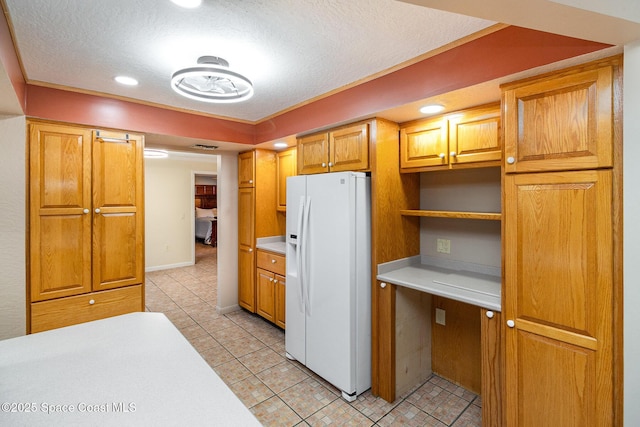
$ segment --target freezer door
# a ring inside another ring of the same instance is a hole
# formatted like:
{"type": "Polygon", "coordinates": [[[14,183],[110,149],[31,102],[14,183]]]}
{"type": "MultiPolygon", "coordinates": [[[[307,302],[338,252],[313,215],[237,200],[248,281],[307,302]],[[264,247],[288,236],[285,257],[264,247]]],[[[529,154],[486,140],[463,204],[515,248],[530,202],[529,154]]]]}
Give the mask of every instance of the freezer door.
{"type": "Polygon", "coordinates": [[[286,320],[285,339],[285,350],[289,357],[297,360],[304,364],[306,360],[305,355],[305,321],[304,296],[302,288],[301,275],[302,262],[301,257],[301,219],[304,212],[303,208],[306,192],[306,176],[296,176],[287,178],[287,206],[286,229],[286,259],[285,316],[286,320]]]}
{"type": "MultiPolygon", "coordinates": [[[[308,239],[309,272],[309,308],[306,314],[306,365],[312,370],[346,393],[356,392],[356,266],[356,224],[360,219],[356,217],[358,210],[356,206],[356,174],[348,172],[307,176],[307,194],[310,199],[309,232],[308,239]]],[[[370,252],[366,255],[370,260],[370,252]]]]}

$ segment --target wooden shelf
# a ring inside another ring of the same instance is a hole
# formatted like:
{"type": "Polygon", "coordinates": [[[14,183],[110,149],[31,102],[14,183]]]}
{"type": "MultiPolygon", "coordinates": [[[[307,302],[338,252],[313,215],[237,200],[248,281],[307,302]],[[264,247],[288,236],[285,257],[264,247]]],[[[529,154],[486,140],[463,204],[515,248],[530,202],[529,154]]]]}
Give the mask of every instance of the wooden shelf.
{"type": "Polygon", "coordinates": [[[431,217],[451,218],[470,219],[488,220],[499,221],[503,218],[501,213],[473,212],[449,211],[419,210],[400,210],[400,214],[406,216],[431,217]]]}

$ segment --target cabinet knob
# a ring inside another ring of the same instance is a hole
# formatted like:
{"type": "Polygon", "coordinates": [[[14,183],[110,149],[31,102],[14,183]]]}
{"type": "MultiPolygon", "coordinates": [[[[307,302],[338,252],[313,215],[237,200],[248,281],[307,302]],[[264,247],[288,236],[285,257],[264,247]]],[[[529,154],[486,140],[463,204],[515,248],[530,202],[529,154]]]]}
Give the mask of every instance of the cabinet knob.
{"type": "Polygon", "coordinates": [[[96,304],[95,303],[95,301],[96,300],[93,299],[89,300],[89,304],[92,305],[96,304]]]}
{"type": "Polygon", "coordinates": [[[450,154],[451,157],[455,157],[456,156],[456,152],[455,151],[451,151],[450,154]]]}
{"type": "Polygon", "coordinates": [[[101,212],[100,208],[97,208],[93,211],[98,214],[101,212]]]}
{"type": "Polygon", "coordinates": [[[269,278],[270,282],[273,282],[275,280],[273,278],[269,278]]]}
{"type": "Polygon", "coordinates": [[[333,166],[333,163],[331,162],[329,162],[328,166],[331,167],[333,166]]]}
{"type": "Polygon", "coordinates": [[[387,285],[385,282],[381,282],[380,285],[380,287],[384,289],[387,285]]]}
{"type": "Polygon", "coordinates": [[[249,247],[248,252],[253,252],[253,250],[254,249],[250,248],[249,247]]]}
{"type": "Polygon", "coordinates": [[[494,317],[494,312],[492,311],[487,311],[486,314],[487,317],[491,319],[492,318],[494,317]]]}
{"type": "Polygon", "coordinates": [[[513,328],[515,326],[515,322],[514,321],[510,319],[511,320],[507,320],[507,325],[509,328],[513,328]]]}
{"type": "Polygon", "coordinates": [[[87,208],[85,208],[83,211],[84,214],[87,214],[91,211],[87,208]]]}
{"type": "Polygon", "coordinates": [[[253,184],[253,180],[249,180],[249,184],[253,184]]]}
{"type": "Polygon", "coordinates": [[[327,166],[325,162],[324,162],[320,165],[324,168],[327,166]]]}
{"type": "Polygon", "coordinates": [[[440,153],[438,156],[439,158],[444,159],[445,157],[445,153],[440,153]]]}
{"type": "Polygon", "coordinates": [[[274,284],[277,284],[278,282],[278,280],[274,280],[274,284]]]}
{"type": "Polygon", "coordinates": [[[274,264],[277,262],[276,259],[272,259],[271,261],[273,265],[274,264]]]}
{"type": "Polygon", "coordinates": [[[511,156],[508,156],[506,160],[508,164],[514,164],[515,162],[515,158],[511,156]]]}

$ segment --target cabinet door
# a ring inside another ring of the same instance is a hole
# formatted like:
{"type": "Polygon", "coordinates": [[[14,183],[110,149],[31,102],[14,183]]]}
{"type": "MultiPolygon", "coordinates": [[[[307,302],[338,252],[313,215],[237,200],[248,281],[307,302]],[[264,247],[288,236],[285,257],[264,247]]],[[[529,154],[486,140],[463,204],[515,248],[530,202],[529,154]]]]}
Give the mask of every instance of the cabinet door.
{"type": "Polygon", "coordinates": [[[369,169],[369,127],[368,123],[364,123],[336,130],[329,133],[329,167],[331,172],[350,171],[369,169]]]}
{"type": "Polygon", "coordinates": [[[500,110],[499,105],[489,107],[470,110],[455,114],[449,119],[449,160],[452,166],[458,164],[477,163],[493,161],[497,163],[501,159],[500,126],[500,110]]]}
{"type": "Polygon", "coordinates": [[[255,313],[255,257],[254,248],[255,234],[254,221],[255,209],[254,188],[239,188],[238,199],[238,241],[239,245],[238,260],[238,291],[239,305],[244,308],[255,313]]]}
{"type": "Polygon", "coordinates": [[[294,147],[278,153],[277,156],[277,211],[286,211],[286,179],[291,176],[295,176],[297,168],[296,157],[296,148],[294,147]]]}
{"type": "Polygon", "coordinates": [[[136,135],[99,131],[94,133],[93,151],[93,290],[107,289],[141,283],[143,282],[144,266],[144,217],[143,204],[144,200],[143,187],[143,136],[136,135]]]}
{"type": "Polygon", "coordinates": [[[538,80],[511,88],[506,86],[503,95],[505,150],[505,172],[515,172],[588,169],[612,166],[613,90],[613,70],[611,65],[605,67],[538,80]]]}
{"type": "Polygon", "coordinates": [[[275,324],[285,330],[286,297],[286,280],[285,276],[280,275],[276,274],[274,283],[275,283],[276,300],[275,303],[275,324]]]}
{"type": "Polygon", "coordinates": [[[297,139],[297,173],[301,175],[329,172],[329,140],[327,132],[319,134],[311,135],[297,139]]]}
{"type": "Polygon", "coordinates": [[[447,121],[442,118],[423,121],[414,125],[402,128],[400,134],[400,169],[439,166],[447,166],[449,161],[447,121]]]}
{"type": "Polygon", "coordinates": [[[249,187],[254,187],[255,183],[255,157],[253,151],[250,151],[239,154],[238,159],[238,184],[240,188],[249,187]]]}
{"type": "Polygon", "coordinates": [[[257,296],[256,313],[273,323],[275,323],[275,292],[274,273],[258,268],[256,270],[256,284],[257,296]]]}
{"type": "Polygon", "coordinates": [[[502,404],[503,400],[503,380],[504,372],[503,359],[502,316],[500,312],[489,311],[485,309],[481,309],[481,368],[482,424],[486,426],[499,427],[504,425],[502,404]]]}
{"type": "Polygon", "coordinates": [[[239,244],[238,261],[239,270],[238,275],[238,301],[240,306],[251,312],[256,312],[255,281],[255,258],[253,248],[239,244]]]}
{"type": "Polygon", "coordinates": [[[91,135],[90,131],[65,126],[44,124],[30,124],[29,169],[29,239],[29,276],[31,301],[39,301],[90,292],[91,288],[91,135]]]}
{"type": "Polygon", "coordinates": [[[505,265],[504,320],[508,322],[506,329],[506,409],[508,426],[540,426],[542,417],[552,417],[542,424],[564,426],[612,426],[613,402],[613,362],[612,358],[613,304],[612,171],[604,170],[512,175],[505,176],[505,265]]]}

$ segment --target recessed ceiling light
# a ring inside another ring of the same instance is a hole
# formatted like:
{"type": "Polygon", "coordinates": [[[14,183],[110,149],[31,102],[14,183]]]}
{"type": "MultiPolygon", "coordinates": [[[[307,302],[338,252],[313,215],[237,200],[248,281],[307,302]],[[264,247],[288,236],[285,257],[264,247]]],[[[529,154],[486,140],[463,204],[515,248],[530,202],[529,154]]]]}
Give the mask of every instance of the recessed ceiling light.
{"type": "Polygon", "coordinates": [[[424,114],[433,114],[438,113],[444,110],[446,108],[442,105],[438,104],[432,104],[424,106],[419,110],[419,111],[424,114]]]}
{"type": "Polygon", "coordinates": [[[144,157],[147,158],[167,158],[169,155],[167,151],[165,150],[153,149],[145,148],[144,151],[144,157]]]}
{"type": "Polygon", "coordinates": [[[201,0],[171,0],[173,3],[179,6],[186,8],[195,8],[201,5],[201,0]]]}
{"type": "Polygon", "coordinates": [[[288,147],[288,144],[285,142],[276,142],[275,144],[274,142],[274,147],[277,148],[284,148],[288,147]]]}
{"type": "Polygon", "coordinates": [[[131,77],[125,76],[117,76],[113,79],[117,82],[121,84],[130,86],[134,86],[138,85],[138,81],[135,79],[131,77]]]}

